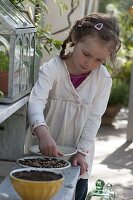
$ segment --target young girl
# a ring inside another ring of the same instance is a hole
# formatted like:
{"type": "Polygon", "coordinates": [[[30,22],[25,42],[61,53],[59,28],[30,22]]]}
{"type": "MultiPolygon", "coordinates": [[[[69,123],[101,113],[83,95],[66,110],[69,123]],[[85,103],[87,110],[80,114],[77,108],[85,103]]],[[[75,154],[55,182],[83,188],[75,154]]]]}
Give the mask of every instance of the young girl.
{"type": "Polygon", "coordinates": [[[120,47],[119,32],[115,19],[108,15],[100,13],[94,13],[87,16],[80,20],[77,20],[71,29],[69,35],[63,43],[60,55],[55,57],[41,67],[39,73],[39,77],[32,91],[30,96],[28,110],[29,118],[33,133],[38,137],[40,151],[44,154],[50,156],[58,156],[63,154],[57,149],[57,144],[64,145],[68,145],[77,148],[77,153],[74,157],[72,163],[73,166],[80,165],[80,175],[77,185],[75,199],[78,200],[84,200],[87,193],[88,181],[91,171],[94,154],[95,138],[101,123],[101,117],[105,112],[110,93],[112,82],[112,80],[107,70],[103,64],[108,59],[110,59],[114,65],[116,54],[120,47]],[[68,45],[74,49],[70,52],[66,53],[68,45]]]}

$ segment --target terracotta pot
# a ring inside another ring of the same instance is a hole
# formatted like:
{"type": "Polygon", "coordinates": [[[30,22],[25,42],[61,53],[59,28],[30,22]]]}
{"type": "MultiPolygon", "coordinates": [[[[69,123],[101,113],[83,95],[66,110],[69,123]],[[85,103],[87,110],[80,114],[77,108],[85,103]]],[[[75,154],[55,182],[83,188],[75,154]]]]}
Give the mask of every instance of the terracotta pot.
{"type": "Polygon", "coordinates": [[[129,7],[128,11],[133,17],[133,5],[129,7]]]}
{"type": "Polygon", "coordinates": [[[103,116],[102,117],[102,125],[112,125],[112,123],[114,120],[119,111],[120,111],[121,107],[120,105],[116,105],[112,106],[108,106],[103,116]]]}
{"type": "Polygon", "coordinates": [[[2,91],[6,97],[7,93],[8,95],[8,71],[0,71],[0,91],[2,91]]]}

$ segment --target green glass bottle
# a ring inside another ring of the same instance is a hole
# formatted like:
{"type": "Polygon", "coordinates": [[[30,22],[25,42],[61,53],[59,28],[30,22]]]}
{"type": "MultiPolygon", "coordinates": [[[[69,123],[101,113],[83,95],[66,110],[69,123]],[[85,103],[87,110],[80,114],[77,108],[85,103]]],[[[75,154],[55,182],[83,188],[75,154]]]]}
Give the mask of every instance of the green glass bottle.
{"type": "Polygon", "coordinates": [[[96,186],[96,188],[88,193],[86,199],[87,200],[113,200],[115,199],[111,198],[111,195],[114,193],[110,193],[113,191],[111,189],[113,188],[109,186],[112,184],[108,185],[105,186],[105,182],[103,180],[99,179],[98,179],[95,184],[96,186]]]}
{"type": "Polygon", "coordinates": [[[108,200],[114,200],[115,198],[115,193],[112,188],[112,184],[108,183],[107,183],[105,187],[105,191],[106,189],[107,193],[109,193],[109,195],[110,199],[108,200]]]}

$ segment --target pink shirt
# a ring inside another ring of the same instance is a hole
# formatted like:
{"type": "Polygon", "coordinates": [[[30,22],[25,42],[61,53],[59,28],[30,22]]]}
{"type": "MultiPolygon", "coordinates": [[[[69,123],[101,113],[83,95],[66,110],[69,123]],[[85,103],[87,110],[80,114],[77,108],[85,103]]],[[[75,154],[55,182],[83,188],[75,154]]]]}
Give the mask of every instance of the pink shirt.
{"type": "Polygon", "coordinates": [[[90,73],[91,72],[83,74],[78,75],[74,75],[70,74],[70,77],[71,81],[75,88],[77,88],[86,78],[90,73]]]}

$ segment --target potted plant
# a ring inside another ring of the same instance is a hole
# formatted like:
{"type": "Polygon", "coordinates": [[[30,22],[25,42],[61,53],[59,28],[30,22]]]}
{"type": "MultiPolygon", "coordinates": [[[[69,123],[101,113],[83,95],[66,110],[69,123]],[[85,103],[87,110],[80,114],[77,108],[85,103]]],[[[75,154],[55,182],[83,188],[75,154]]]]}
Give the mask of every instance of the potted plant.
{"type": "Polygon", "coordinates": [[[118,112],[122,106],[128,106],[128,100],[130,83],[131,69],[131,68],[133,64],[133,42],[132,38],[133,26],[133,19],[132,12],[130,12],[132,7],[132,0],[122,2],[124,1],[120,0],[121,1],[117,2],[114,0],[111,1],[111,5],[109,0],[106,2],[103,0],[100,3],[100,9],[99,7],[100,12],[107,12],[116,17],[119,22],[120,30],[120,35],[122,43],[122,47],[119,52],[119,55],[118,55],[121,60],[122,71],[114,78],[113,79],[113,83],[111,93],[106,111],[102,119],[102,124],[112,124],[113,119],[115,118],[110,119],[112,114],[113,110],[118,112]],[[107,121],[107,117],[108,115],[108,119],[107,121]]]}
{"type": "Polygon", "coordinates": [[[0,93],[0,98],[4,97],[4,94],[1,90],[0,93]]]}
{"type": "Polygon", "coordinates": [[[0,90],[2,93],[0,94],[4,93],[4,95],[7,95],[8,91],[8,75],[9,63],[9,59],[8,54],[3,52],[4,51],[0,51],[0,90]]]}
{"type": "Polygon", "coordinates": [[[105,125],[111,125],[114,119],[122,107],[127,107],[128,105],[129,93],[130,83],[131,69],[132,65],[132,61],[130,60],[124,64],[121,72],[116,76],[113,79],[111,91],[110,97],[108,103],[107,108],[102,118],[102,124],[105,125]]]}
{"type": "Polygon", "coordinates": [[[129,85],[126,82],[116,78],[114,78],[113,82],[110,96],[106,111],[105,112],[102,118],[102,124],[105,125],[111,125],[114,119],[120,110],[123,106],[127,106],[128,104],[129,89],[129,85]]]}

